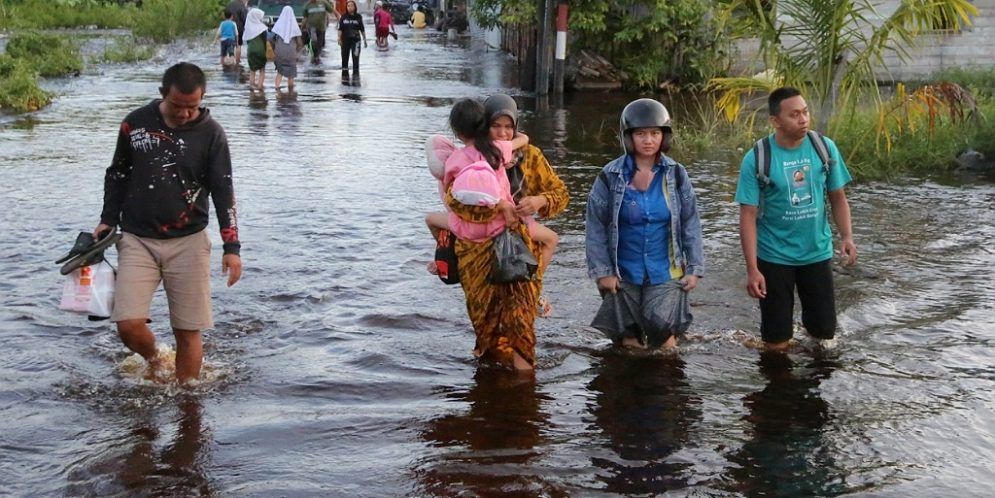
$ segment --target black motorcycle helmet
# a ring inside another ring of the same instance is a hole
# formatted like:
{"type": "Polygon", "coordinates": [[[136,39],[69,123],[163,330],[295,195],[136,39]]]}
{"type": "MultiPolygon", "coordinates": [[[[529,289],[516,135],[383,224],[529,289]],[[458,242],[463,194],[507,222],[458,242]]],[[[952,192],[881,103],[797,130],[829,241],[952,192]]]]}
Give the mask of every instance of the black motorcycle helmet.
{"type": "Polygon", "coordinates": [[[653,99],[643,98],[631,102],[623,109],[620,120],[620,138],[625,154],[631,154],[634,150],[631,133],[636,128],[658,127],[663,130],[663,139],[660,149],[661,154],[669,151],[672,135],[671,118],[668,111],[664,105],[653,99]]]}
{"type": "Polygon", "coordinates": [[[496,94],[487,98],[484,103],[486,117],[489,126],[496,119],[501,116],[508,116],[512,121],[513,126],[517,129],[518,117],[518,111],[517,104],[513,98],[505,94],[496,94]]]}

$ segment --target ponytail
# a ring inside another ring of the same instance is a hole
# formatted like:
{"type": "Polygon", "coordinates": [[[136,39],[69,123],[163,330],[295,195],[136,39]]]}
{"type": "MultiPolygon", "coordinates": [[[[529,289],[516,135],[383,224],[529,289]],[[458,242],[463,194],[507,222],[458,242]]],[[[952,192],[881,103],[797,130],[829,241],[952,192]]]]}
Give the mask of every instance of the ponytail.
{"type": "Polygon", "coordinates": [[[474,146],[484,157],[494,170],[499,170],[503,165],[504,161],[504,157],[501,151],[490,137],[489,130],[486,129],[474,139],[474,146]]]}

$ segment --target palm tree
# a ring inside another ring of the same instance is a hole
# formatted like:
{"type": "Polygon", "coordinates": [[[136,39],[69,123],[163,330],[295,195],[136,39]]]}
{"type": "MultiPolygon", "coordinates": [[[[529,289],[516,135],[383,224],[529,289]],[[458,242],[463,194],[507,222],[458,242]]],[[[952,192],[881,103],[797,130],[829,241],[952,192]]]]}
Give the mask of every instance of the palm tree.
{"type": "Polygon", "coordinates": [[[890,14],[882,15],[885,2],[868,0],[720,0],[717,18],[734,37],[756,38],[760,43],[759,56],[765,70],[759,77],[717,78],[710,81],[710,87],[722,93],[717,104],[731,121],[738,117],[741,107],[741,97],[783,85],[799,87],[819,106],[816,128],[824,131],[836,109],[864,88],[880,101],[873,69],[883,67],[885,54],[894,53],[902,60],[907,60],[916,37],[923,32],[939,28],[956,31],[971,24],[970,18],[979,12],[968,0],[900,0],[890,14]]]}

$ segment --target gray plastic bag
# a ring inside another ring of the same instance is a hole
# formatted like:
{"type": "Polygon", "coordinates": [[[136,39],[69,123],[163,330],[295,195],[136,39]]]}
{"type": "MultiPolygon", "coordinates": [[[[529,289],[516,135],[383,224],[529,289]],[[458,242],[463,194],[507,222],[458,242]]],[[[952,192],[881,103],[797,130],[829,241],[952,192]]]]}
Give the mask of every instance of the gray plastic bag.
{"type": "Polygon", "coordinates": [[[538,261],[520,235],[515,231],[505,230],[495,237],[493,244],[494,259],[490,276],[491,283],[508,283],[531,280],[538,267],[538,261]]]}

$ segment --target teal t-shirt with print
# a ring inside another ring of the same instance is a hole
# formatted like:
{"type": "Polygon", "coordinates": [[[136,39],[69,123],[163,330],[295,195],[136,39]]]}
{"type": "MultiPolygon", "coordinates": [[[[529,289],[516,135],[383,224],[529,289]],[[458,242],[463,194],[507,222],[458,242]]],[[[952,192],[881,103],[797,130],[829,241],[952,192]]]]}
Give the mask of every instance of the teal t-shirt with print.
{"type": "MultiPolygon", "coordinates": [[[[806,265],[830,259],[833,255],[832,236],[827,215],[826,196],[827,183],[822,163],[816,150],[808,138],[795,149],[781,148],[770,134],[771,156],[770,183],[761,191],[756,175],[756,159],[752,149],[747,152],[741,164],[735,201],[742,205],[760,206],[760,196],[764,195],[763,210],[757,222],[757,258],[772,263],[786,265],[806,265]]],[[[834,142],[827,138],[828,149],[835,162],[830,171],[828,190],[833,191],[842,188],[852,179],[834,142]]]]}

